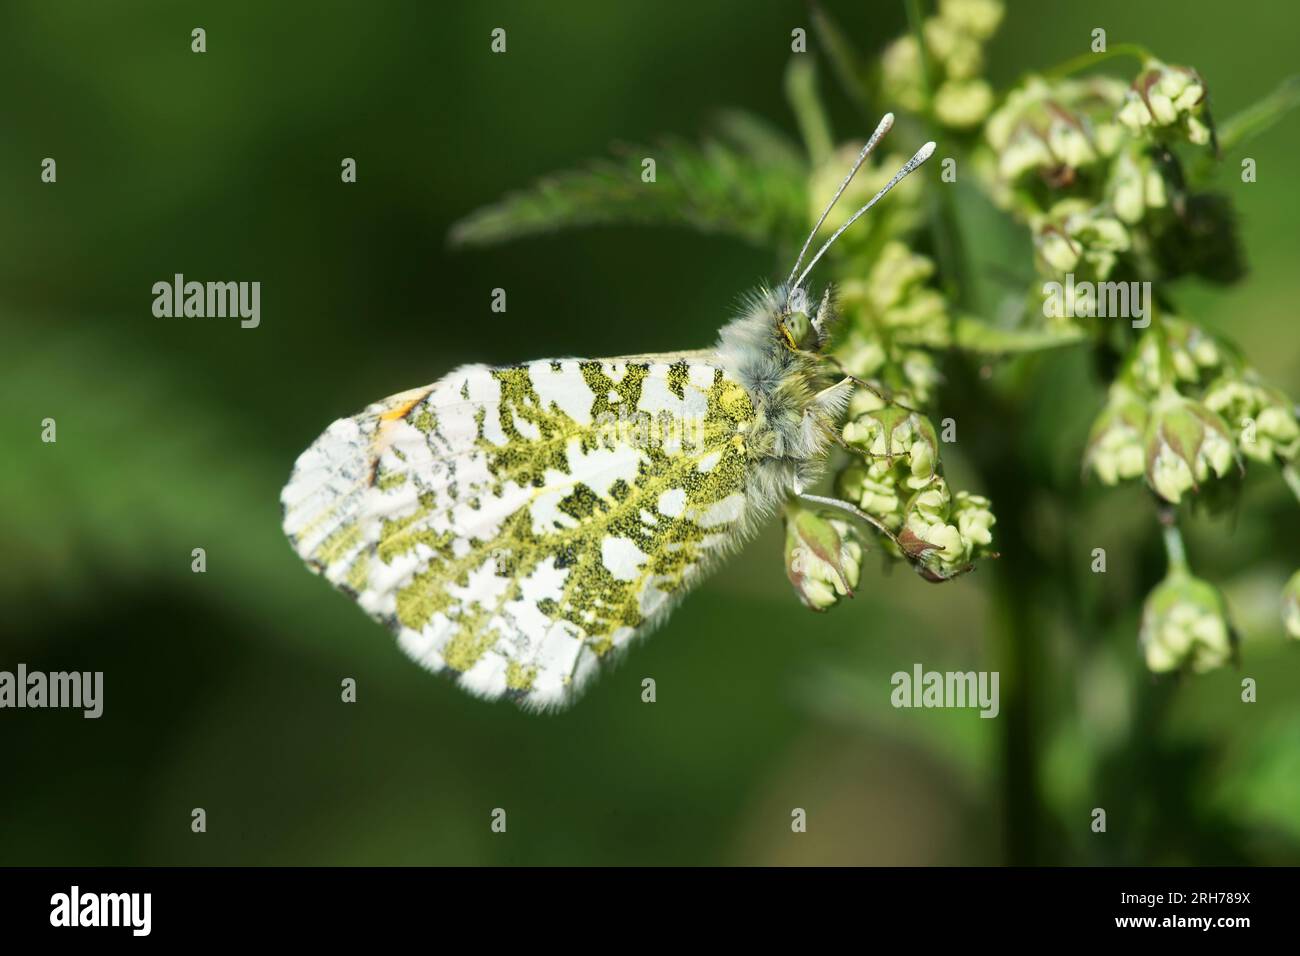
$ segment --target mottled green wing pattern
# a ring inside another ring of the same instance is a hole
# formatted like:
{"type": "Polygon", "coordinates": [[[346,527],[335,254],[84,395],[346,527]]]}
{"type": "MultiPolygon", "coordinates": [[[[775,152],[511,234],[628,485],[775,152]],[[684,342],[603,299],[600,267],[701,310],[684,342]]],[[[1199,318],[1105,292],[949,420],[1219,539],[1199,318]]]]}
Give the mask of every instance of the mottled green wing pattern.
{"type": "Polygon", "coordinates": [[[466,365],[429,387],[396,395],[335,423],[300,457],[282,496],[285,532],[307,564],[396,632],[401,648],[430,670],[453,672],[464,688],[484,697],[512,696],[530,708],[568,705],[603,663],[656,620],[736,538],[749,519],[747,438],[756,418],[751,398],[705,353],[602,360],[545,360],[504,368],[466,365]]]}

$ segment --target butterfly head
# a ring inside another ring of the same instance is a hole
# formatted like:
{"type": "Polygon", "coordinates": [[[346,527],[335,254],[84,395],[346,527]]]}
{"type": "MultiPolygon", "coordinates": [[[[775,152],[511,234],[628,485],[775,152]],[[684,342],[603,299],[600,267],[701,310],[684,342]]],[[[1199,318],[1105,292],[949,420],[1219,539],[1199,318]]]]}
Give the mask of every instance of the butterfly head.
{"type": "Polygon", "coordinates": [[[815,309],[811,306],[806,290],[802,288],[795,288],[787,294],[778,295],[778,301],[784,301],[777,322],[778,333],[788,349],[798,352],[820,352],[826,344],[828,337],[828,329],[833,318],[830,302],[830,289],[825,291],[819,305],[815,309]]]}

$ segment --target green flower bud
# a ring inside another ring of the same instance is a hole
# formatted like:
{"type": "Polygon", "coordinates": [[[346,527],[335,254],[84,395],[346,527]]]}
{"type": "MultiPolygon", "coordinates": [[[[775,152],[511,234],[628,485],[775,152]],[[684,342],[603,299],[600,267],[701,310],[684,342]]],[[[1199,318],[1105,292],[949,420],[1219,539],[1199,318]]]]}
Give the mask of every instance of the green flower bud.
{"type": "Polygon", "coordinates": [[[1004,4],[998,0],[940,0],[938,7],[938,17],[963,33],[982,41],[991,37],[1001,22],[1004,12],[1004,4]]]}
{"type": "Polygon", "coordinates": [[[998,161],[997,171],[1004,180],[1015,181],[1028,172],[1051,168],[1057,165],[1047,139],[1031,129],[1025,128],[1018,131],[1002,151],[998,161]]]}
{"type": "Polygon", "coordinates": [[[1231,658],[1233,638],[1222,595],[1214,586],[1181,570],[1174,570],[1151,592],[1144,605],[1139,638],[1147,665],[1152,672],[1170,672],[1188,665],[1199,674],[1219,667],[1231,658]]]}
{"type": "Polygon", "coordinates": [[[894,41],[882,52],[880,62],[883,99],[912,112],[919,112],[924,108],[925,97],[920,50],[914,36],[907,34],[894,41]]]}
{"type": "Polygon", "coordinates": [[[1062,277],[1068,273],[1079,273],[1078,278],[1104,280],[1109,276],[1120,254],[1128,251],[1131,244],[1128,230],[1121,221],[1080,200],[1062,200],[1034,224],[1036,249],[1040,266],[1047,274],[1062,277]]]}
{"type": "Polygon", "coordinates": [[[1072,242],[1065,232],[1053,227],[1044,230],[1035,236],[1036,250],[1041,262],[1050,273],[1063,275],[1074,271],[1080,261],[1081,249],[1076,243],[1072,242]]]}
{"type": "Polygon", "coordinates": [[[842,431],[844,442],[876,459],[883,459],[891,466],[896,458],[905,461],[909,475],[906,481],[909,487],[920,488],[930,483],[935,474],[938,455],[938,438],[932,423],[923,415],[897,405],[889,405],[860,414],[847,422],[842,431]]]}
{"type": "Polygon", "coordinates": [[[1300,571],[1297,571],[1284,586],[1282,604],[1283,622],[1286,633],[1293,638],[1300,639],[1300,571]]]}
{"type": "Polygon", "coordinates": [[[956,24],[942,17],[931,17],[924,21],[923,28],[927,50],[936,63],[941,67],[945,77],[956,80],[966,80],[976,76],[983,70],[983,55],[981,43],[956,24]]]}
{"type": "Polygon", "coordinates": [[[840,495],[856,504],[896,534],[896,549],[893,542],[885,550],[906,558],[930,581],[942,581],[968,570],[974,558],[989,554],[995,520],[988,498],[964,492],[952,496],[944,479],[936,474],[912,493],[905,506],[900,504],[900,491],[913,482],[902,480],[911,470],[911,464],[900,461],[892,466],[884,459],[865,464],[854,463],[840,473],[837,484],[840,495]]]}
{"type": "Polygon", "coordinates": [[[940,477],[930,486],[916,493],[908,506],[904,525],[898,537],[899,543],[905,554],[917,563],[918,567],[935,579],[947,577],[961,569],[966,563],[967,551],[959,529],[948,521],[951,510],[951,496],[945,481],[940,477]]]}
{"type": "Polygon", "coordinates": [[[852,503],[879,521],[892,531],[897,531],[903,524],[904,492],[900,489],[898,476],[894,467],[882,460],[868,463],[862,462],[852,463],[840,472],[837,481],[837,490],[841,498],[852,503]]]}
{"type": "Polygon", "coordinates": [[[1065,166],[1077,168],[1089,165],[1097,161],[1099,157],[1097,151],[1082,127],[1066,119],[1056,118],[1048,128],[1048,146],[1052,154],[1065,166]]]}
{"type": "Polygon", "coordinates": [[[946,480],[939,478],[915,494],[909,504],[908,515],[909,519],[914,518],[929,524],[937,524],[946,521],[951,511],[952,497],[946,480]]]}
{"type": "Polygon", "coordinates": [[[1197,145],[1209,144],[1213,136],[1206,107],[1206,88],[1197,71],[1187,67],[1167,65],[1157,60],[1150,60],[1135,80],[1117,114],[1118,121],[1134,133],[1159,134],[1176,134],[1197,145]]]}
{"type": "Polygon", "coordinates": [[[1145,453],[1144,442],[1147,425],[1147,415],[1144,403],[1127,386],[1117,383],[1111,387],[1107,404],[1093,423],[1084,459],[1085,467],[1091,468],[1104,484],[1112,486],[1120,481],[1141,476],[1145,469],[1145,453]]]}
{"type": "Polygon", "coordinates": [[[1221,418],[1202,404],[1187,399],[1168,386],[1157,399],[1150,415],[1146,438],[1146,475],[1149,484],[1161,497],[1172,503],[1178,503],[1187,490],[1196,489],[1213,474],[1220,477],[1226,474],[1235,460],[1235,449],[1226,427],[1221,418]]]}
{"type": "Polygon", "coordinates": [[[1158,326],[1153,326],[1146,331],[1134,349],[1124,375],[1134,387],[1155,394],[1165,383],[1166,374],[1162,362],[1162,342],[1168,355],[1176,383],[1200,384],[1205,378],[1226,367],[1235,368],[1238,363],[1235,357],[1210,333],[1195,324],[1171,315],[1165,315],[1158,326]]]}
{"type": "Polygon", "coordinates": [[[956,129],[970,129],[979,125],[987,115],[994,102],[994,93],[989,84],[981,79],[971,79],[957,80],[953,79],[943,82],[935,93],[933,107],[936,119],[944,125],[956,129]]]}
{"type": "Polygon", "coordinates": [[[894,240],[883,247],[865,279],[847,279],[839,285],[837,300],[840,311],[858,328],[888,331],[888,340],[897,345],[922,345],[939,348],[946,347],[950,342],[950,322],[946,301],[941,293],[925,284],[935,273],[934,262],[925,256],[911,252],[904,243],[894,240]]]}
{"type": "Polygon", "coordinates": [[[916,288],[933,276],[935,269],[934,263],[926,257],[912,252],[905,243],[895,240],[885,245],[877,258],[867,279],[864,296],[876,310],[882,312],[902,305],[916,288]]]}
{"type": "Polygon", "coordinates": [[[886,363],[888,356],[878,334],[855,327],[850,329],[846,339],[835,349],[835,356],[849,373],[859,378],[868,379],[876,375],[886,363]]]}
{"type": "Polygon", "coordinates": [[[1260,410],[1256,423],[1255,442],[1249,443],[1256,457],[1264,461],[1270,454],[1287,461],[1294,461],[1300,453],[1300,426],[1297,422],[1296,414],[1292,405],[1273,404],[1260,410]]]}
{"type": "Polygon", "coordinates": [[[1262,384],[1255,373],[1249,371],[1241,375],[1230,373],[1218,378],[1207,388],[1203,400],[1206,407],[1220,415],[1230,427],[1238,430],[1238,446],[1243,456],[1269,464],[1276,459],[1293,462],[1300,453],[1300,424],[1297,420],[1295,405],[1285,394],[1262,384]]]}
{"type": "Polygon", "coordinates": [[[952,516],[964,541],[969,546],[972,558],[985,552],[992,543],[992,528],[996,521],[989,498],[964,491],[957,493],[953,505],[952,516]]]}
{"type": "Polygon", "coordinates": [[[904,524],[898,535],[898,545],[927,580],[942,581],[968,570],[974,557],[985,553],[992,540],[991,529],[995,522],[988,499],[961,491],[953,498],[943,478],[938,477],[914,495],[907,508],[904,524]]]}
{"type": "Polygon", "coordinates": [[[1219,368],[1227,358],[1219,341],[1210,333],[1194,323],[1178,320],[1163,323],[1174,358],[1175,365],[1181,377],[1188,381],[1198,381],[1207,373],[1219,368]]]}
{"type": "Polygon", "coordinates": [[[857,388],[852,392],[847,410],[846,418],[851,419],[859,417],[886,407],[890,403],[881,395],[869,389],[863,388],[857,388]]]}
{"type": "Polygon", "coordinates": [[[1119,219],[1127,224],[1135,224],[1143,219],[1150,209],[1164,209],[1168,204],[1168,195],[1164,180],[1151,158],[1144,153],[1130,149],[1121,152],[1112,164],[1107,190],[1111,205],[1119,219]]]}
{"type": "Polygon", "coordinates": [[[855,530],[846,522],[798,505],[790,505],[785,512],[785,559],[787,575],[802,603],[813,610],[824,611],[835,605],[845,596],[851,596],[859,580],[862,546],[855,530]]]}
{"type": "Polygon", "coordinates": [[[941,374],[931,353],[917,349],[904,353],[899,361],[907,384],[907,389],[895,390],[899,402],[915,407],[927,405],[941,381],[941,374]]]}

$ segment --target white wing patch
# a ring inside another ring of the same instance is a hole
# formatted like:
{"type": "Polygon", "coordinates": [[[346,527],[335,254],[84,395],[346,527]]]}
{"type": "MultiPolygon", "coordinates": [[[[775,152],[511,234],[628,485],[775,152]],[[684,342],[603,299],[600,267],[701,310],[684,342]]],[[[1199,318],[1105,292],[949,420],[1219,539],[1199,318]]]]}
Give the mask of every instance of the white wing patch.
{"type": "Polygon", "coordinates": [[[357,416],[336,421],[300,457],[282,495],[285,532],[306,563],[396,632],[401,649],[430,670],[453,672],[463,688],[484,697],[511,696],[528,707],[547,708],[571,704],[587,681],[633,637],[648,630],[755,518],[746,495],[751,460],[746,440],[755,419],[753,402],[708,354],[598,360],[545,360],[507,368],[463,366],[435,384],[378,401],[357,416]]]}

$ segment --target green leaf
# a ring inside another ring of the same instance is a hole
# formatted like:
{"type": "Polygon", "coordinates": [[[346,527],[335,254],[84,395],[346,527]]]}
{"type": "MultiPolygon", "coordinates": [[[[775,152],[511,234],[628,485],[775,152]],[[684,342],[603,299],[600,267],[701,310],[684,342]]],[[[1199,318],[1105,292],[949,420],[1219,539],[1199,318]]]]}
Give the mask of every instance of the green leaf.
{"type": "Polygon", "coordinates": [[[718,114],[714,121],[715,128],[720,139],[746,154],[754,161],[792,176],[801,178],[806,175],[806,160],[797,143],[785,134],[761,118],[741,110],[727,110],[718,114]]]}
{"type": "Polygon", "coordinates": [[[826,55],[836,80],[865,118],[871,121],[869,72],[860,52],[834,19],[815,1],[810,6],[813,28],[826,55]]]}
{"type": "Polygon", "coordinates": [[[813,60],[808,54],[794,54],[791,59],[785,73],[785,89],[787,100],[797,120],[804,143],[813,166],[818,166],[832,153],[833,139],[828,119],[818,91],[815,65],[813,60]]]}
{"type": "Polygon", "coordinates": [[[616,158],[595,159],[584,169],[555,174],[470,214],[452,227],[448,240],[454,245],[484,245],[565,228],[612,224],[651,224],[685,226],[702,231],[732,235],[758,245],[770,245],[774,238],[796,230],[806,216],[806,173],[794,144],[760,120],[739,112],[722,115],[716,135],[697,145],[670,139],[655,147],[621,147],[616,158]],[[642,158],[654,158],[656,182],[642,180],[642,158]]]}
{"type": "Polygon", "coordinates": [[[1217,130],[1220,148],[1226,150],[1238,147],[1271,127],[1300,103],[1300,75],[1293,75],[1285,80],[1272,92],[1254,104],[1237,113],[1219,126],[1217,130]]]}
{"type": "Polygon", "coordinates": [[[1045,327],[1018,329],[1005,329],[992,326],[975,317],[969,315],[958,317],[955,328],[955,341],[957,346],[968,351],[987,354],[1006,354],[1036,351],[1078,343],[1085,338],[1083,330],[1067,328],[1058,329],[1045,327]]]}
{"type": "Polygon", "coordinates": [[[23,504],[6,510],[0,561],[0,601],[11,613],[35,594],[53,594],[88,607],[114,598],[98,576],[105,568],[181,601],[184,594],[210,594],[205,576],[190,572],[191,548],[203,546],[224,587],[241,597],[229,609],[274,640],[291,642],[329,658],[339,654],[339,644],[317,638],[333,624],[318,585],[293,557],[279,528],[277,496],[291,460],[278,441],[262,442],[206,390],[193,388],[182,367],[168,360],[165,346],[151,353],[130,336],[115,334],[113,323],[100,315],[68,316],[31,315],[6,306],[6,351],[0,354],[0,380],[6,384],[9,413],[0,423],[0,439],[9,467],[0,470],[0,500],[23,504]],[[57,416],[58,444],[36,442],[36,427],[46,415],[57,416]]]}

